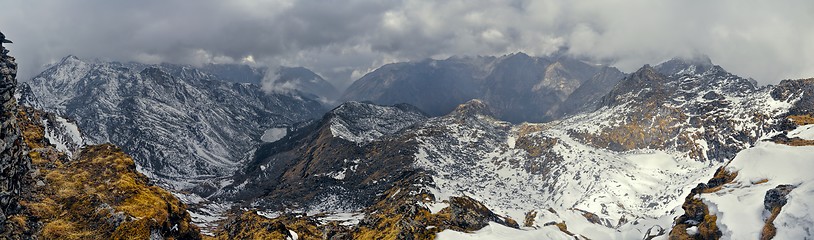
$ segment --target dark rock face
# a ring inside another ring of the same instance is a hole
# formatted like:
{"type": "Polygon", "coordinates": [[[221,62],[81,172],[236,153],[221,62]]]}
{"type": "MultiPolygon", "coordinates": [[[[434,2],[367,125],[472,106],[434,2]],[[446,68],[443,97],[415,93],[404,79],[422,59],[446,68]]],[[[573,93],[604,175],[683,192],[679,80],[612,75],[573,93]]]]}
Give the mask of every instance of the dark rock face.
{"type": "Polygon", "coordinates": [[[271,209],[297,208],[306,206],[316,209],[325,208],[356,209],[371,203],[376,195],[389,188],[392,183],[402,178],[415,169],[411,166],[415,152],[415,143],[407,141],[408,137],[392,138],[394,134],[416,123],[424,121],[428,118],[414,107],[407,105],[381,106],[368,103],[348,102],[327,113],[321,120],[291,131],[280,140],[265,144],[255,152],[254,157],[234,179],[234,184],[223,189],[226,194],[218,197],[232,198],[248,202],[255,201],[261,206],[271,209]],[[344,199],[333,203],[332,199],[344,199]]]}
{"type": "Polygon", "coordinates": [[[776,208],[780,208],[787,203],[787,196],[795,187],[791,185],[780,185],[766,192],[764,199],[764,207],[766,211],[771,212],[776,208]]]}
{"type": "Polygon", "coordinates": [[[340,100],[370,101],[379,104],[409,103],[433,116],[440,116],[449,113],[459,105],[473,99],[481,99],[491,105],[496,118],[513,122],[529,121],[533,122],[548,121],[583,110],[607,93],[625,75],[614,68],[593,65],[563,56],[543,57],[532,57],[522,53],[518,53],[499,57],[455,57],[444,60],[426,60],[418,62],[399,63],[386,65],[366,75],[352,84],[346,91],[340,100]]]}
{"type": "Polygon", "coordinates": [[[17,210],[18,206],[17,199],[20,195],[24,178],[30,167],[31,162],[27,155],[27,150],[23,142],[20,129],[17,126],[17,105],[14,96],[15,89],[17,85],[16,75],[17,71],[17,65],[14,58],[7,55],[7,51],[4,47],[0,46],[0,79],[0,102],[2,105],[2,112],[0,115],[0,123],[2,125],[0,129],[0,224],[0,233],[5,232],[6,216],[17,210]]]}
{"type": "Polygon", "coordinates": [[[451,218],[452,224],[464,229],[480,229],[486,226],[491,222],[494,222],[515,228],[519,228],[518,224],[512,220],[499,216],[491,211],[483,204],[475,200],[465,196],[461,197],[450,197],[449,201],[450,205],[451,218]]]}
{"type": "Polygon", "coordinates": [[[778,100],[787,100],[796,98],[800,98],[789,111],[789,115],[814,115],[814,108],[810,107],[814,105],[814,78],[809,79],[793,80],[784,80],[772,90],[771,95],[774,98],[778,100]]]}

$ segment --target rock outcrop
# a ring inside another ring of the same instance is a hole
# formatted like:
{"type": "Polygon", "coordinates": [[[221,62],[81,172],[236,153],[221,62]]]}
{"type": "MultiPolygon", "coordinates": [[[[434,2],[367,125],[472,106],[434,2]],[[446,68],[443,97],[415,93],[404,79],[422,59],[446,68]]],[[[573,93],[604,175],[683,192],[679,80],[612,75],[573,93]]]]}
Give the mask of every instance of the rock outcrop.
{"type": "Polygon", "coordinates": [[[30,107],[23,107],[16,104],[15,95],[17,66],[4,48],[0,60],[0,99],[2,103],[0,142],[0,233],[1,239],[201,239],[200,231],[194,226],[184,204],[169,192],[153,185],[146,176],[136,171],[135,161],[118,147],[111,144],[84,146],[79,130],[70,120],[30,107]]]}
{"type": "Polygon", "coordinates": [[[14,96],[15,89],[17,85],[16,75],[17,71],[17,65],[14,57],[7,55],[8,50],[0,45],[0,102],[2,105],[2,112],[0,115],[0,122],[2,125],[0,128],[0,233],[6,232],[5,226],[8,220],[7,216],[19,210],[18,197],[20,195],[25,176],[30,166],[30,160],[26,156],[27,148],[22,142],[21,132],[17,125],[17,105],[14,96]]]}

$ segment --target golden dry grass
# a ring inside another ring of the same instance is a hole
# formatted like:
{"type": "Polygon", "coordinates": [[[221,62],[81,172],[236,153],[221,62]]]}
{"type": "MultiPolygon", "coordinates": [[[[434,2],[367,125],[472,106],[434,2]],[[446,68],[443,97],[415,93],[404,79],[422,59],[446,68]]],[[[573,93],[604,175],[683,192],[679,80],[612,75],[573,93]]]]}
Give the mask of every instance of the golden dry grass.
{"type": "Polygon", "coordinates": [[[791,115],[793,116],[789,116],[788,118],[797,125],[803,125],[814,124],[814,117],[813,117],[809,115],[791,115]]]}
{"type": "Polygon", "coordinates": [[[148,179],[136,171],[134,161],[119,148],[109,144],[90,146],[83,148],[74,159],[70,159],[63,153],[57,151],[43,138],[42,113],[29,109],[21,112],[18,124],[22,130],[25,144],[38,148],[29,152],[32,162],[33,171],[37,173],[33,180],[44,182],[45,186],[36,186],[30,196],[26,196],[20,203],[27,215],[41,223],[29,226],[40,239],[147,239],[152,231],[165,231],[176,225],[178,230],[171,233],[161,232],[168,238],[180,237],[196,239],[200,237],[198,229],[189,223],[190,217],[186,212],[186,207],[176,198],[168,192],[158,187],[150,185],[148,179]]]}

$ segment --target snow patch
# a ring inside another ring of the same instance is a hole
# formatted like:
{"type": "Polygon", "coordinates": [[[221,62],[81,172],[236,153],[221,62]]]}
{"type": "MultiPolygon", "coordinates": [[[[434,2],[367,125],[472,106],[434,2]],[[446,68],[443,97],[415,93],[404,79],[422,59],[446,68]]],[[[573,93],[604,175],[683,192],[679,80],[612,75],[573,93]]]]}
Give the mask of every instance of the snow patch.
{"type": "MultiPolygon", "coordinates": [[[[766,192],[780,185],[786,184],[796,186],[788,196],[788,201],[774,221],[777,231],[776,239],[806,239],[814,235],[814,205],[811,201],[814,197],[814,175],[810,174],[814,166],[814,146],[790,146],[768,142],[759,142],[754,147],[741,151],[728,166],[726,170],[739,173],[733,183],[727,184],[720,190],[714,193],[701,195],[702,199],[718,217],[718,224],[724,234],[724,239],[754,239],[758,238],[765,221],[766,213],[763,205],[766,192]]],[[[795,136],[804,136],[809,135],[812,127],[802,126],[792,131],[795,136]]]]}
{"type": "Polygon", "coordinates": [[[269,142],[274,142],[279,140],[286,136],[287,134],[287,129],[285,128],[272,128],[264,131],[263,135],[261,137],[261,141],[271,143],[269,142]]]}

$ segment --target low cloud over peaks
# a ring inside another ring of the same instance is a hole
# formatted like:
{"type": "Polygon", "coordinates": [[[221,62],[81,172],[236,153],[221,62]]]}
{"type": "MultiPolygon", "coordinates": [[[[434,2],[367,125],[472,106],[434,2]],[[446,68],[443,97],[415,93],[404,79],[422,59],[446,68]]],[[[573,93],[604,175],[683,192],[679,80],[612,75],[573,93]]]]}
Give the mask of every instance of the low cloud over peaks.
{"type": "Polygon", "coordinates": [[[390,62],[446,57],[456,55],[498,55],[521,51],[533,55],[544,55],[566,49],[568,54],[610,63],[626,71],[632,71],[644,64],[654,64],[676,56],[709,55],[714,62],[739,75],[755,78],[763,84],[770,84],[786,78],[814,77],[814,29],[809,26],[814,20],[814,2],[801,0],[780,1],[736,0],[710,1],[649,1],[645,0],[579,1],[554,0],[532,1],[493,1],[483,0],[423,1],[414,0],[386,1],[359,0],[343,1],[240,0],[236,1],[203,0],[194,2],[178,0],[116,1],[92,0],[81,1],[33,0],[3,2],[4,14],[0,15],[0,30],[16,42],[8,47],[20,62],[21,78],[30,78],[41,70],[41,66],[70,54],[123,61],[162,62],[193,64],[240,62],[250,57],[258,65],[305,66],[319,73],[341,89],[371,69],[390,62]]]}

